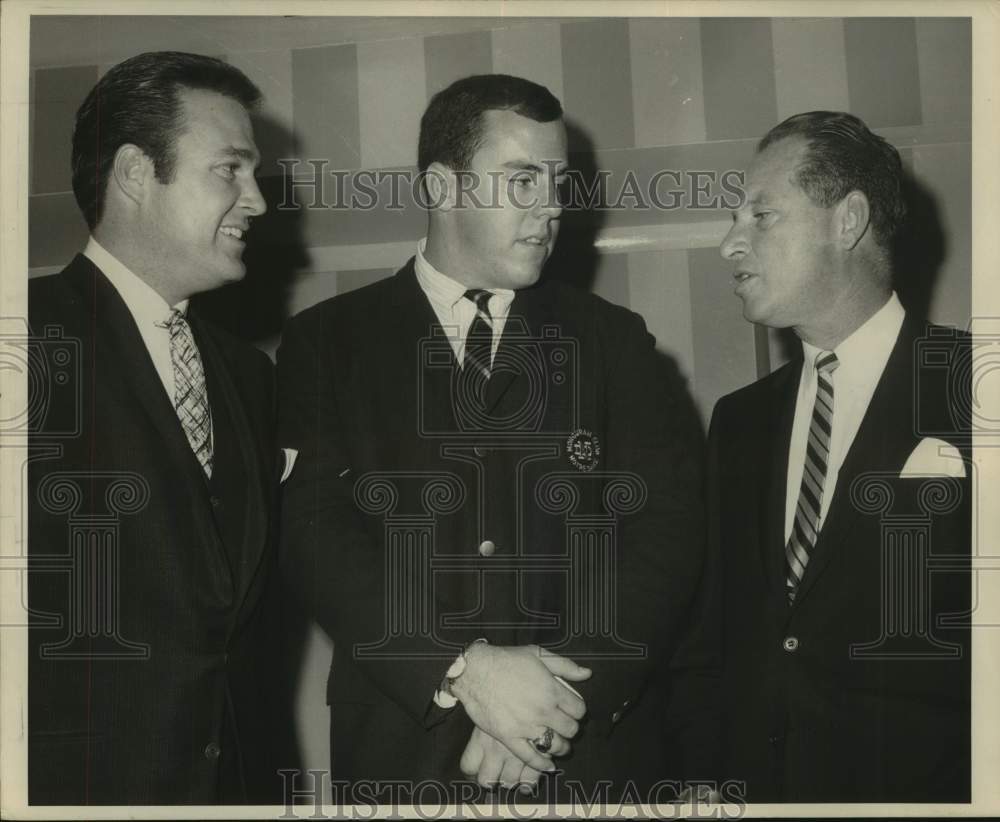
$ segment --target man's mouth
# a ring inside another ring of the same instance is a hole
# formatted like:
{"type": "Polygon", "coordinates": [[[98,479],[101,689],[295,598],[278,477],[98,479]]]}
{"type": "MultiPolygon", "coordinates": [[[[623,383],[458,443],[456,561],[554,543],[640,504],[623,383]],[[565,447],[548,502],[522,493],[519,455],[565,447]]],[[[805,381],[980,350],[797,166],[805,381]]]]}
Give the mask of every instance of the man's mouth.
{"type": "Polygon", "coordinates": [[[750,272],[744,271],[738,271],[733,275],[737,282],[741,284],[747,281],[756,275],[750,272]]]}
{"type": "Polygon", "coordinates": [[[219,232],[225,235],[242,241],[245,233],[246,229],[233,226],[222,226],[219,230],[219,232]]]}
{"type": "Polygon", "coordinates": [[[543,247],[547,246],[549,240],[548,235],[540,235],[538,236],[531,236],[522,238],[518,241],[530,245],[543,247]]]}

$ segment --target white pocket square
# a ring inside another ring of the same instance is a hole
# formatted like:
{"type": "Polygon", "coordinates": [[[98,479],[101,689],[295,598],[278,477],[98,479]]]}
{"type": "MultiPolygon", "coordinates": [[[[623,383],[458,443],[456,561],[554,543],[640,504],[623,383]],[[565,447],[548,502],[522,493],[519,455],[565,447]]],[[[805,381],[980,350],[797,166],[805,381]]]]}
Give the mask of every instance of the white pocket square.
{"type": "Polygon", "coordinates": [[[297,449],[287,448],[281,448],[284,455],[284,465],[280,479],[278,484],[283,484],[288,478],[293,470],[298,453],[297,449]]]}
{"type": "Polygon", "coordinates": [[[901,477],[942,476],[957,477],[966,477],[966,472],[963,460],[958,450],[952,445],[942,440],[928,437],[921,440],[910,455],[900,474],[901,477]]]}

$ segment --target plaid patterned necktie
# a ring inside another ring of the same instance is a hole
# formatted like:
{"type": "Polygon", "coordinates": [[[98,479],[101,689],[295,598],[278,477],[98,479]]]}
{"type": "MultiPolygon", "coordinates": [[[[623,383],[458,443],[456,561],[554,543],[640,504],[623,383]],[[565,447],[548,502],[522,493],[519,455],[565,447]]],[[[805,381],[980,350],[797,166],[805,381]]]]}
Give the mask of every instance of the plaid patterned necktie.
{"type": "Polygon", "coordinates": [[[207,477],[211,479],[213,458],[212,439],[212,421],[203,364],[190,327],[183,313],[177,309],[173,309],[168,320],[163,324],[170,334],[170,351],[174,374],[174,406],[190,445],[203,468],[207,477]]]}
{"type": "Polygon", "coordinates": [[[802,479],[791,535],[785,548],[786,560],[786,587],[789,603],[794,602],[798,586],[804,575],[811,551],[816,543],[828,464],[834,404],[834,391],[831,376],[840,363],[833,352],[820,352],[816,359],[817,389],[809,430],[802,479]]]}
{"type": "Polygon", "coordinates": [[[489,291],[478,289],[469,289],[463,296],[473,302],[476,307],[476,315],[467,333],[463,364],[463,370],[471,367],[479,374],[484,382],[490,379],[493,332],[493,321],[488,306],[491,295],[489,291]]]}

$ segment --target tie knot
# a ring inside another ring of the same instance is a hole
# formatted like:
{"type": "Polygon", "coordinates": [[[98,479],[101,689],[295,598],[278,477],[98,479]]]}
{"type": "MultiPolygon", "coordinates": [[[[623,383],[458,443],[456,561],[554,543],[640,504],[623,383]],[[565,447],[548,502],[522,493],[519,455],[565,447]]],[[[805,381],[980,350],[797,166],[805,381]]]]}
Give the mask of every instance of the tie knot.
{"type": "Polygon", "coordinates": [[[186,323],[186,318],[183,312],[179,309],[173,308],[166,320],[161,323],[162,327],[171,330],[183,327],[186,323]]]}
{"type": "Polygon", "coordinates": [[[823,374],[831,374],[839,367],[839,360],[834,352],[821,351],[817,356],[815,363],[816,370],[823,374]]]}
{"type": "Polygon", "coordinates": [[[491,292],[481,289],[470,289],[465,292],[463,296],[471,301],[475,304],[478,311],[484,314],[487,318],[491,318],[491,316],[488,305],[491,296],[491,292]]]}

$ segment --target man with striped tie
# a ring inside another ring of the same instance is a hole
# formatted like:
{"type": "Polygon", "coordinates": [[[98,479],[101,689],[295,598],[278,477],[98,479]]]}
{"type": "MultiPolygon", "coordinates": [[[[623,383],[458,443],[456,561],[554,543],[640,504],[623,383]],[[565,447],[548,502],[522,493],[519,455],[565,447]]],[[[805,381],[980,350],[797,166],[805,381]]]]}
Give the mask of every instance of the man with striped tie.
{"type": "Polygon", "coordinates": [[[73,190],[91,235],[84,248],[61,273],[29,282],[28,309],[39,358],[55,343],[76,354],[62,362],[37,401],[50,404],[32,420],[29,477],[29,597],[35,619],[29,630],[28,693],[28,795],[31,805],[280,803],[283,784],[270,757],[290,743],[291,724],[266,685],[274,666],[262,615],[274,559],[279,457],[274,441],[273,367],[264,353],[212,326],[190,303],[190,298],[244,278],[244,234],[266,207],[254,177],[259,158],[249,114],[261,94],[241,71],[217,58],[178,52],[141,53],[109,69],[80,105],[72,137],[73,190]]]}
{"type": "Polygon", "coordinates": [[[332,776],[382,797],[410,797],[427,780],[453,798],[458,787],[536,785],[550,797],[566,800],[570,781],[589,796],[639,796],[658,779],[675,778],[680,739],[660,736],[663,687],[656,670],[668,660],[687,616],[702,563],[699,430],[683,388],[669,381],[639,315],[540,275],[556,242],[562,210],[557,190],[568,160],[561,103],[542,85],[502,74],[460,79],[432,99],[420,125],[419,165],[427,180],[428,234],[396,276],[318,304],[289,322],[278,354],[280,442],[299,455],[283,491],[283,565],[298,595],[335,642],[329,686],[332,776]]]}
{"type": "Polygon", "coordinates": [[[968,419],[968,385],[960,377],[969,350],[963,335],[931,326],[904,310],[893,286],[892,245],[905,216],[898,151],[850,114],[818,111],[794,116],[772,129],[761,141],[746,178],[745,196],[722,243],[747,320],[777,329],[793,330],[800,353],[779,370],[717,402],[710,429],[709,498],[710,555],[714,564],[713,616],[721,619],[721,777],[745,781],[749,801],[969,801],[970,792],[969,643],[960,618],[947,625],[941,616],[962,613],[969,607],[969,578],[961,560],[969,551],[968,419]]]}

